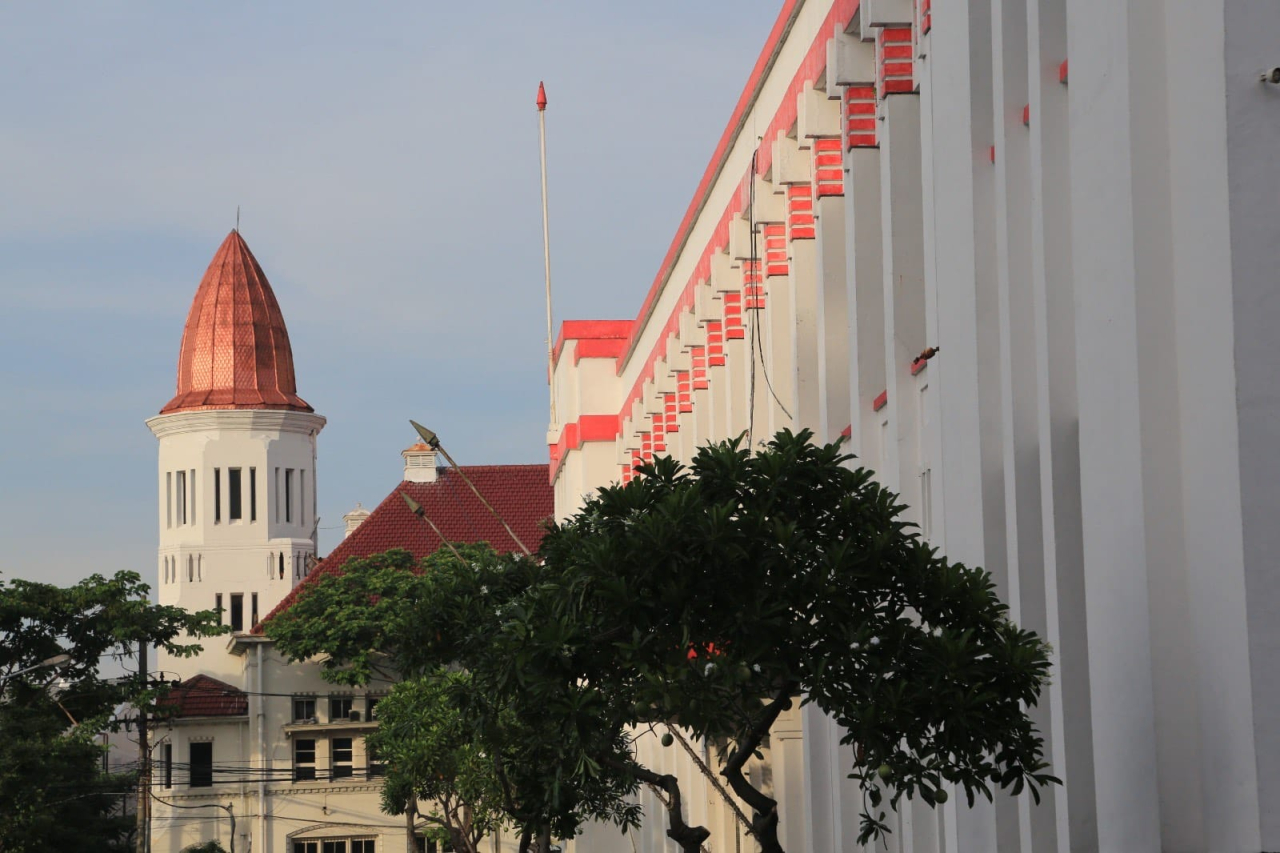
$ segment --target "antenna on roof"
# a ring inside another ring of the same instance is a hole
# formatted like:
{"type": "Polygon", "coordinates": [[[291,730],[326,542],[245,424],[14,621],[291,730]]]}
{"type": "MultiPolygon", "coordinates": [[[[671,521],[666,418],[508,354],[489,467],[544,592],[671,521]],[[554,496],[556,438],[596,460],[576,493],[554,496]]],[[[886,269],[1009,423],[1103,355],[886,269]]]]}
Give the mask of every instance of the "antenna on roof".
{"type": "Polygon", "coordinates": [[[240,227],[240,207],[241,206],[237,205],[236,214],[236,225],[235,229],[238,234],[240,227]]]}

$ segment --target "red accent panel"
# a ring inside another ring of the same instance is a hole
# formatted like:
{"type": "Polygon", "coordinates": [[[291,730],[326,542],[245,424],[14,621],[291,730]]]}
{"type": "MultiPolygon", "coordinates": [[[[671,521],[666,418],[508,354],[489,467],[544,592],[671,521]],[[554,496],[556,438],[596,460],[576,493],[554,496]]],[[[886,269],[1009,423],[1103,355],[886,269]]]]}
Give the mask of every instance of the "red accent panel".
{"type": "Polygon", "coordinates": [[[887,389],[881,392],[873,401],[873,411],[879,411],[887,404],[888,396],[887,389]]]}
{"type": "Polygon", "coordinates": [[[878,91],[883,95],[915,92],[913,57],[915,53],[911,27],[886,27],[876,31],[876,58],[878,91]]]}
{"type": "Polygon", "coordinates": [[[911,364],[910,371],[913,376],[918,374],[925,369],[928,363],[927,359],[917,358],[911,364]]]}
{"type": "Polygon", "coordinates": [[[765,307],[765,292],[760,271],[761,267],[760,261],[742,261],[743,289],[744,305],[747,310],[757,310],[765,307]]]}
{"type": "Polygon", "coordinates": [[[852,428],[852,424],[848,425],[841,431],[840,436],[843,438],[851,438],[852,428]]]}
{"type": "Polygon", "coordinates": [[[996,161],[996,148],[993,144],[989,149],[989,158],[991,163],[994,164],[996,161]]]}
{"type": "Polygon", "coordinates": [[[1022,123],[1026,126],[1030,127],[1030,108],[1029,104],[1023,106],[1024,107],[1022,111],[1022,123]]]}
{"type": "Polygon", "coordinates": [[[1059,82],[1065,85],[1068,83],[1068,60],[1064,60],[1060,65],[1059,70],[1059,82]]]}
{"type": "MultiPolygon", "coordinates": [[[[815,230],[815,220],[813,214],[813,187],[810,183],[803,185],[791,185],[787,187],[788,217],[787,223],[790,240],[809,239],[814,239],[816,235],[815,230]]],[[[785,256],[785,244],[783,251],[785,256]]]]}
{"type": "Polygon", "coordinates": [[[929,33],[932,27],[931,14],[931,0],[919,0],[919,19],[920,33],[922,36],[929,33]]]}
{"type": "Polygon", "coordinates": [[[875,86],[850,86],[845,89],[844,97],[845,111],[845,133],[847,148],[862,147],[877,147],[876,96],[875,86]]]}
{"type": "Polygon", "coordinates": [[[787,226],[782,223],[764,225],[765,247],[765,276],[787,275],[789,271],[789,264],[787,246],[787,226]]]}

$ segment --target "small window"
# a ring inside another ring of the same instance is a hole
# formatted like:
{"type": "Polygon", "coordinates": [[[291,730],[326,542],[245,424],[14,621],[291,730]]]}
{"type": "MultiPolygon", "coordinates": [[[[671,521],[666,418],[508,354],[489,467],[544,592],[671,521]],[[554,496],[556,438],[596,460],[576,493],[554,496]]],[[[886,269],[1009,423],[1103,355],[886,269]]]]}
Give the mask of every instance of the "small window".
{"type": "Polygon", "coordinates": [[[218,615],[220,623],[222,623],[223,607],[223,596],[220,592],[215,595],[215,610],[218,615]]]}
{"type": "Polygon", "coordinates": [[[375,719],[375,710],[382,697],[374,695],[368,695],[366,702],[367,720],[372,721],[375,719]]]}
{"type": "Polygon", "coordinates": [[[295,841],[293,844],[293,853],[320,853],[319,848],[319,842],[315,841],[295,841]]]}
{"type": "Polygon", "coordinates": [[[194,581],[194,559],[190,554],[188,557],[188,578],[189,582],[194,581]]]}
{"type": "Polygon", "coordinates": [[[187,504],[186,475],[186,471],[178,471],[176,474],[176,489],[177,501],[176,512],[177,524],[180,526],[187,524],[187,504]]]}
{"type": "Polygon", "coordinates": [[[172,743],[165,743],[162,750],[163,770],[163,787],[167,789],[172,788],[172,776],[173,766],[172,743]]]}
{"type": "Polygon", "coordinates": [[[365,742],[367,761],[368,761],[367,774],[369,778],[379,778],[385,776],[385,765],[373,744],[366,740],[365,742]]]}
{"type": "Polygon", "coordinates": [[[278,556],[278,564],[279,578],[283,579],[285,575],[285,560],[284,553],[280,552],[278,556]]]}
{"type": "Polygon", "coordinates": [[[220,523],[221,519],[221,472],[219,468],[213,468],[214,490],[214,523],[220,523]]]}
{"type": "Polygon", "coordinates": [[[316,740],[308,738],[294,740],[294,764],[293,781],[315,780],[316,776],[316,740]]]}
{"type": "Polygon", "coordinates": [[[356,839],[351,841],[351,853],[375,853],[375,839],[356,839]]]}
{"type": "Polygon", "coordinates": [[[350,717],[353,704],[353,698],[349,696],[341,697],[335,697],[329,698],[329,718],[330,722],[347,721],[350,717]]]}
{"type": "Polygon", "coordinates": [[[332,779],[349,778],[353,776],[353,739],[348,737],[332,738],[331,743],[332,779]]]}
{"type": "Polygon", "coordinates": [[[285,492],[285,523],[292,523],[293,515],[293,491],[294,469],[286,469],[285,474],[284,486],[285,492]]]}
{"type": "Polygon", "coordinates": [[[316,715],[315,710],[315,697],[295,697],[293,700],[293,720],[296,722],[305,722],[314,719],[316,715]]]}
{"type": "Polygon", "coordinates": [[[196,486],[196,473],[195,469],[189,470],[190,504],[190,516],[192,525],[196,523],[197,515],[197,504],[196,497],[197,493],[196,486]]]}
{"type": "Polygon", "coordinates": [[[347,853],[347,844],[346,840],[326,840],[322,842],[322,853],[347,853]]]}
{"type": "Polygon", "coordinates": [[[244,623],[243,593],[232,593],[230,596],[230,626],[233,631],[238,632],[243,631],[244,623]]]}
{"type": "Polygon", "coordinates": [[[274,522],[280,523],[281,485],[280,468],[276,467],[274,470],[274,522]]]}
{"type": "Polygon", "coordinates": [[[298,512],[300,526],[306,524],[306,473],[305,469],[299,469],[299,476],[298,503],[299,507],[298,512]]]}
{"type": "Polygon", "coordinates": [[[200,742],[189,744],[190,766],[190,787],[210,787],[213,783],[213,767],[212,742],[200,742]]]}
{"type": "Polygon", "coordinates": [[[250,467],[249,472],[249,500],[250,522],[256,522],[257,487],[256,480],[256,467],[250,467]]]}
{"type": "Polygon", "coordinates": [[[229,468],[228,473],[228,521],[242,521],[242,477],[240,468],[229,468]]]}
{"type": "Polygon", "coordinates": [[[251,624],[254,628],[259,624],[258,593],[251,593],[251,624]]]}
{"type": "Polygon", "coordinates": [[[165,478],[166,484],[166,527],[172,528],[173,524],[173,476],[172,472],[166,472],[165,478]]]}

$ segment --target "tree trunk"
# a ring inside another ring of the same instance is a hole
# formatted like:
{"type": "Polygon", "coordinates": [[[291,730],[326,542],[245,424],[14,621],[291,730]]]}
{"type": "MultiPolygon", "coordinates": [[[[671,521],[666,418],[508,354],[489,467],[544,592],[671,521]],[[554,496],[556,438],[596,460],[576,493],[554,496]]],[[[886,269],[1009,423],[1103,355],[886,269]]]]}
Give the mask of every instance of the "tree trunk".
{"type": "Polygon", "coordinates": [[[735,793],[753,809],[751,825],[753,834],[760,845],[761,853],[785,853],[778,838],[779,819],[777,802],[754,787],[747,781],[742,771],[747,760],[759,746],[780,714],[792,706],[791,694],[796,690],[796,684],[786,684],[765,708],[745,739],[737,745],[733,754],[721,772],[735,793]]]}
{"type": "Polygon", "coordinates": [[[406,843],[406,853],[417,853],[417,849],[415,836],[416,800],[412,799],[407,803],[405,812],[407,836],[406,843]]]}
{"type": "Polygon", "coordinates": [[[519,853],[530,853],[530,850],[533,837],[531,828],[526,827],[522,829],[518,849],[519,853]]]}
{"type": "Polygon", "coordinates": [[[549,826],[545,825],[540,829],[539,836],[539,853],[550,853],[551,849],[551,831],[549,826]]]}
{"type": "Polygon", "coordinates": [[[670,775],[661,775],[637,764],[626,765],[616,759],[604,757],[601,762],[616,769],[629,770],[641,781],[666,793],[669,799],[666,805],[668,813],[669,826],[666,835],[679,845],[683,853],[701,853],[702,843],[710,837],[710,831],[701,826],[691,826],[685,823],[683,816],[682,799],[677,777],[670,775]]]}

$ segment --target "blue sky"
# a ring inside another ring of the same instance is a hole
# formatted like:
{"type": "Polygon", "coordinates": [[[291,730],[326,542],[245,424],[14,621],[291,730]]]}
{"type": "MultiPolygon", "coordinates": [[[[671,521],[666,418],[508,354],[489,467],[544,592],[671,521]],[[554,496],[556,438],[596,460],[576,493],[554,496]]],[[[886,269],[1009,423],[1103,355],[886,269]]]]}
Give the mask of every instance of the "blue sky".
{"type": "Polygon", "coordinates": [[[0,438],[0,573],[67,583],[92,573],[132,568],[155,581],[155,440],[143,423],[172,396],[181,329],[196,286],[241,206],[241,231],[271,280],[291,333],[300,394],[329,419],[318,449],[322,554],[338,542],[341,515],[359,501],[372,506],[398,482],[410,416],[433,427],[460,463],[545,462],[546,384],[536,113],[533,104],[538,80],[547,80],[555,318],[633,318],[780,7],[779,0],[652,0],[646,4],[496,1],[489,3],[33,3],[0,5],[0,438]]]}

